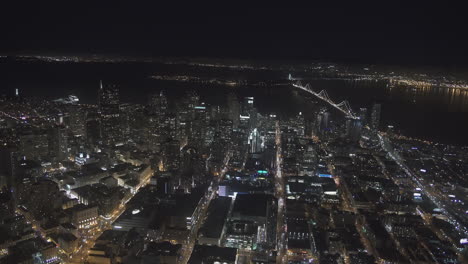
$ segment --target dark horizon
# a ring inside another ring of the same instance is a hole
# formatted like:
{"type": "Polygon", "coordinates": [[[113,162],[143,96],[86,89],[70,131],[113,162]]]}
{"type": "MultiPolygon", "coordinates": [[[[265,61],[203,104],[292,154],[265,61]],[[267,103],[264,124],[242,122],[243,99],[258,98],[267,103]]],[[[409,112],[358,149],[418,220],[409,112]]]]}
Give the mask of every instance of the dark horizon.
{"type": "Polygon", "coordinates": [[[115,4],[111,6],[99,5],[88,7],[73,6],[67,7],[61,6],[15,9],[4,17],[4,25],[15,25],[4,30],[6,41],[1,44],[0,53],[7,54],[54,52],[64,54],[118,54],[154,57],[161,56],[283,60],[313,60],[340,61],[353,63],[409,65],[422,66],[467,67],[468,55],[464,48],[468,42],[463,30],[467,19],[455,5],[449,8],[428,6],[416,7],[396,4],[380,7],[375,5],[363,6],[344,5],[329,7],[313,5],[305,6],[269,6],[251,5],[247,7],[212,5],[190,5],[182,8],[171,5],[128,6],[115,4]]]}

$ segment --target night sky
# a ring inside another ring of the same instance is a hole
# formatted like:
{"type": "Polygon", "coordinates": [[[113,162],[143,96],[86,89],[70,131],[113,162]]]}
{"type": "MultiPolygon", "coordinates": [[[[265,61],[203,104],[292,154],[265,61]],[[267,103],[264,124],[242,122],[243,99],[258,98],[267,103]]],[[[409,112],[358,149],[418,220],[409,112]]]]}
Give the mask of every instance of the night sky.
{"type": "Polygon", "coordinates": [[[229,4],[209,4],[138,5],[130,3],[106,5],[86,4],[78,0],[75,5],[48,6],[41,4],[4,7],[1,12],[2,39],[0,52],[4,54],[39,53],[56,54],[83,54],[96,53],[153,56],[179,56],[224,57],[248,59],[315,59],[356,62],[429,65],[468,65],[466,21],[465,9],[456,6],[444,7],[440,5],[430,6],[414,6],[393,1],[371,5],[341,5],[337,3],[328,6],[318,5],[299,6],[286,2],[274,5],[253,4],[240,6],[229,4]]]}

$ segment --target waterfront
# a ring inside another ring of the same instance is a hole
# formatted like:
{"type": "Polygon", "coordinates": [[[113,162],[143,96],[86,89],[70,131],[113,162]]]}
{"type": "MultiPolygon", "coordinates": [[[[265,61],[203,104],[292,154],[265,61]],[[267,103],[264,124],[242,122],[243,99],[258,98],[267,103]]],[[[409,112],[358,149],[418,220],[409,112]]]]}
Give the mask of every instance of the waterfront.
{"type": "MultiPolygon", "coordinates": [[[[170,96],[177,97],[186,89],[194,89],[202,95],[207,95],[207,103],[217,104],[218,97],[228,91],[235,91],[239,97],[250,95],[259,99],[255,102],[260,112],[279,107],[285,113],[294,114],[305,106],[306,102],[289,89],[288,73],[286,69],[281,70],[255,69],[237,69],[199,66],[195,65],[172,65],[144,62],[113,63],[33,62],[3,61],[0,65],[0,94],[12,94],[15,89],[19,89],[20,94],[26,96],[41,96],[49,99],[74,94],[78,96],[82,103],[94,103],[100,78],[120,85],[123,102],[147,103],[147,94],[153,91],[166,90],[170,96]],[[155,75],[161,76],[180,77],[167,80],[150,78],[155,75]],[[226,82],[213,81],[214,76],[226,82]],[[196,81],[184,77],[187,76],[196,77],[196,81]],[[234,80],[234,84],[227,81],[234,80]],[[137,87],[139,92],[134,92],[137,87]]],[[[468,145],[468,139],[464,135],[468,134],[468,90],[434,87],[420,87],[393,85],[387,80],[367,80],[347,78],[324,78],[303,74],[303,83],[309,82],[315,91],[326,90],[335,103],[347,99],[355,112],[361,107],[370,108],[374,102],[382,103],[382,131],[388,125],[392,125],[404,135],[443,143],[468,145]]]]}

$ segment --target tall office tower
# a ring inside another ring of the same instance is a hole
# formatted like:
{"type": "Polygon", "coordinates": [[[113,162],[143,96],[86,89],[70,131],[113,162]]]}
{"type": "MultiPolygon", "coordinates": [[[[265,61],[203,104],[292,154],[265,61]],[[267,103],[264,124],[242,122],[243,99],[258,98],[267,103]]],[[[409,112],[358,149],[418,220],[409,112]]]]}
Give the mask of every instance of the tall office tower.
{"type": "Polygon", "coordinates": [[[195,147],[189,146],[185,146],[181,151],[180,176],[178,180],[178,184],[179,188],[187,191],[191,189],[191,186],[198,185],[201,181],[205,180],[204,173],[203,173],[206,169],[206,164],[204,160],[195,147]]]}
{"type": "Polygon", "coordinates": [[[187,92],[186,96],[187,100],[188,106],[190,109],[194,109],[195,107],[196,106],[200,104],[200,97],[195,91],[191,90],[192,91],[187,92]]]}
{"type": "Polygon", "coordinates": [[[360,108],[359,111],[358,116],[361,121],[361,124],[364,126],[368,125],[367,124],[368,119],[367,114],[367,108],[360,108]]]}
{"type": "Polygon", "coordinates": [[[81,137],[85,135],[85,114],[82,109],[79,105],[72,104],[68,106],[67,105],[68,117],[68,118],[65,123],[69,128],[69,130],[73,135],[77,137],[81,137]]]}
{"type": "Polygon", "coordinates": [[[132,105],[128,104],[124,104],[120,105],[120,124],[122,135],[122,139],[123,137],[124,141],[128,140],[130,138],[131,126],[131,122],[134,109],[132,105]]]}
{"type": "Polygon", "coordinates": [[[321,132],[321,125],[323,116],[319,113],[318,113],[316,118],[313,123],[312,135],[315,136],[319,136],[321,132]]]}
{"type": "Polygon", "coordinates": [[[327,111],[326,110],[323,114],[323,129],[325,130],[329,130],[330,128],[330,113],[327,111]]]}
{"type": "Polygon", "coordinates": [[[188,136],[188,132],[190,125],[191,119],[189,115],[189,111],[186,104],[178,104],[177,107],[176,118],[177,124],[176,137],[174,138],[178,139],[181,144],[181,146],[185,146],[187,144],[188,136]]]}
{"type": "Polygon", "coordinates": [[[16,148],[3,146],[1,147],[0,148],[0,175],[4,175],[8,177],[13,177],[11,176],[15,175],[16,161],[18,155],[18,151],[16,148]]]}
{"type": "Polygon", "coordinates": [[[157,115],[151,115],[151,113],[148,117],[148,125],[146,139],[147,143],[149,147],[152,151],[159,151],[160,136],[159,133],[159,119],[157,115]]]}
{"type": "Polygon", "coordinates": [[[252,129],[256,127],[257,125],[257,112],[254,106],[254,97],[245,97],[243,101],[242,107],[242,111],[241,115],[245,116],[249,116],[249,128],[252,129]]]}
{"type": "Polygon", "coordinates": [[[229,143],[231,143],[231,139],[233,128],[233,121],[229,119],[223,119],[219,120],[217,129],[219,133],[220,138],[225,141],[229,143]]]}
{"type": "Polygon", "coordinates": [[[20,152],[26,159],[33,160],[41,160],[47,158],[49,148],[48,143],[49,143],[47,130],[43,129],[35,129],[33,130],[25,131],[19,136],[20,142],[20,152]]]}
{"type": "Polygon", "coordinates": [[[208,122],[206,105],[202,102],[200,105],[194,106],[194,115],[193,119],[191,123],[191,129],[189,135],[189,144],[196,147],[200,150],[205,146],[205,136],[207,129],[208,122]]]}
{"type": "Polygon", "coordinates": [[[67,134],[68,132],[66,128],[63,124],[59,125],[55,125],[49,129],[48,133],[49,141],[48,148],[49,146],[49,156],[59,161],[66,159],[68,156],[68,141],[67,134]]]}
{"type": "Polygon", "coordinates": [[[149,112],[149,125],[148,138],[150,146],[153,151],[159,151],[162,143],[169,137],[170,137],[170,133],[169,129],[173,118],[169,118],[168,113],[168,101],[163,91],[159,93],[151,95],[148,108],[149,112]]]}
{"type": "Polygon", "coordinates": [[[177,123],[178,125],[177,119],[177,115],[173,113],[171,113],[165,116],[164,125],[165,131],[164,135],[166,135],[166,138],[175,139],[177,136],[177,129],[178,131],[177,123]]]}
{"type": "Polygon", "coordinates": [[[371,119],[371,128],[374,130],[378,130],[379,128],[380,122],[381,108],[381,104],[374,104],[372,108],[371,119]]]}
{"type": "Polygon", "coordinates": [[[207,126],[204,133],[204,141],[203,145],[205,146],[209,146],[213,143],[214,139],[218,136],[217,129],[217,121],[213,120],[208,122],[207,121],[207,126]]]}
{"type": "Polygon", "coordinates": [[[247,115],[252,112],[252,111],[254,108],[254,97],[244,97],[242,105],[242,113],[243,115],[247,115]]]}
{"type": "Polygon", "coordinates": [[[214,105],[209,108],[209,119],[215,121],[222,119],[223,117],[224,112],[222,107],[217,105],[214,105]]]}
{"type": "Polygon", "coordinates": [[[149,108],[150,114],[160,115],[164,115],[168,113],[168,102],[167,98],[164,93],[164,91],[159,92],[161,93],[151,95],[149,103],[149,108]]]}
{"type": "Polygon", "coordinates": [[[233,141],[232,143],[233,124],[232,120],[228,119],[222,119],[218,121],[217,120],[216,124],[214,137],[210,147],[210,155],[222,163],[222,159],[223,160],[228,150],[232,149],[233,141]]]}
{"type": "Polygon", "coordinates": [[[118,86],[111,84],[103,85],[102,80],[98,92],[99,111],[101,120],[101,133],[103,140],[106,144],[114,144],[121,141],[120,116],[119,91],[118,86]]]}
{"type": "Polygon", "coordinates": [[[228,119],[232,120],[233,126],[235,128],[237,128],[239,126],[239,122],[240,108],[239,102],[235,93],[231,92],[231,94],[230,92],[227,99],[228,111],[228,119]]]}
{"type": "Polygon", "coordinates": [[[9,205],[8,205],[10,212],[14,213],[16,209],[16,191],[17,183],[16,174],[17,162],[19,154],[17,149],[13,147],[1,146],[0,149],[0,177],[4,178],[6,183],[6,187],[7,187],[11,196],[9,205]]]}
{"type": "Polygon", "coordinates": [[[298,135],[300,136],[304,136],[305,132],[305,122],[304,117],[302,114],[302,112],[298,112],[300,113],[295,117],[297,118],[293,118],[290,120],[292,127],[292,128],[296,130],[298,135]]]}
{"type": "Polygon", "coordinates": [[[307,137],[315,136],[316,132],[314,128],[314,122],[315,121],[309,119],[305,120],[304,129],[304,135],[307,137]]]}
{"type": "Polygon", "coordinates": [[[134,142],[143,143],[145,140],[146,133],[148,125],[148,117],[144,106],[139,104],[126,104],[120,106],[121,112],[121,122],[122,134],[124,142],[130,139],[134,142]]]}
{"type": "Polygon", "coordinates": [[[176,171],[179,169],[180,163],[180,155],[181,157],[180,149],[180,142],[177,140],[169,139],[161,144],[161,155],[162,167],[164,171],[176,171]]]}
{"type": "Polygon", "coordinates": [[[323,135],[328,131],[330,130],[330,113],[324,109],[321,109],[317,114],[317,116],[314,122],[312,130],[312,136],[318,136],[323,135]]]}
{"type": "Polygon", "coordinates": [[[95,111],[88,111],[86,115],[86,139],[88,143],[95,145],[99,144],[99,143],[101,139],[101,128],[99,114],[95,111]]]}
{"type": "Polygon", "coordinates": [[[249,141],[250,147],[249,152],[252,153],[258,153],[262,152],[264,144],[263,142],[263,138],[258,131],[257,128],[254,128],[252,132],[250,133],[248,141],[249,141]]]}
{"type": "Polygon", "coordinates": [[[362,126],[362,120],[358,119],[346,118],[346,135],[345,135],[347,139],[353,142],[355,142],[359,140],[361,136],[362,126]]]}
{"type": "Polygon", "coordinates": [[[330,114],[329,112],[325,110],[321,110],[318,114],[316,123],[318,132],[323,132],[328,130],[329,128],[329,120],[330,114]]]}
{"type": "Polygon", "coordinates": [[[395,129],[393,125],[389,125],[388,124],[386,133],[390,136],[394,136],[395,134],[395,129]]]}

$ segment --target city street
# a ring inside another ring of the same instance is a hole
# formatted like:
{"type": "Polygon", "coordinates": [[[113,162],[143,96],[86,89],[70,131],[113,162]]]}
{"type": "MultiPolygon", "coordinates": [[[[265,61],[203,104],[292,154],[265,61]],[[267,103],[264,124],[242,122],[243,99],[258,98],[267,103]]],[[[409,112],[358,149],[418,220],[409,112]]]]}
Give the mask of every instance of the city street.
{"type": "Polygon", "coordinates": [[[82,232],[82,237],[79,243],[78,250],[71,255],[69,259],[70,263],[82,263],[87,260],[89,254],[89,250],[94,246],[96,240],[104,231],[112,229],[112,223],[119,218],[121,214],[125,212],[126,208],[125,204],[133,198],[138,192],[139,188],[146,186],[149,182],[153,174],[149,173],[146,177],[142,179],[140,183],[136,186],[135,191],[129,198],[121,202],[120,206],[114,211],[109,219],[99,218],[97,226],[90,229],[84,230],[82,232]]]}
{"type": "Polygon", "coordinates": [[[278,252],[277,259],[277,263],[287,263],[287,234],[286,230],[285,207],[285,191],[284,193],[285,186],[283,177],[282,172],[282,159],[281,136],[281,130],[280,125],[278,120],[276,123],[276,133],[275,137],[276,149],[276,161],[275,184],[275,195],[278,200],[277,228],[277,248],[278,252]]]}
{"type": "Polygon", "coordinates": [[[215,198],[219,187],[219,183],[221,182],[225,175],[228,170],[228,166],[230,158],[232,152],[228,151],[224,160],[224,165],[222,170],[219,175],[212,183],[205,196],[203,196],[198,205],[196,211],[198,211],[198,215],[196,217],[195,224],[190,231],[189,237],[186,239],[186,243],[182,244],[182,253],[179,257],[178,263],[184,264],[188,262],[192,253],[194,247],[197,240],[198,232],[199,229],[202,225],[205,219],[208,208],[210,203],[213,198],[215,198]]]}

